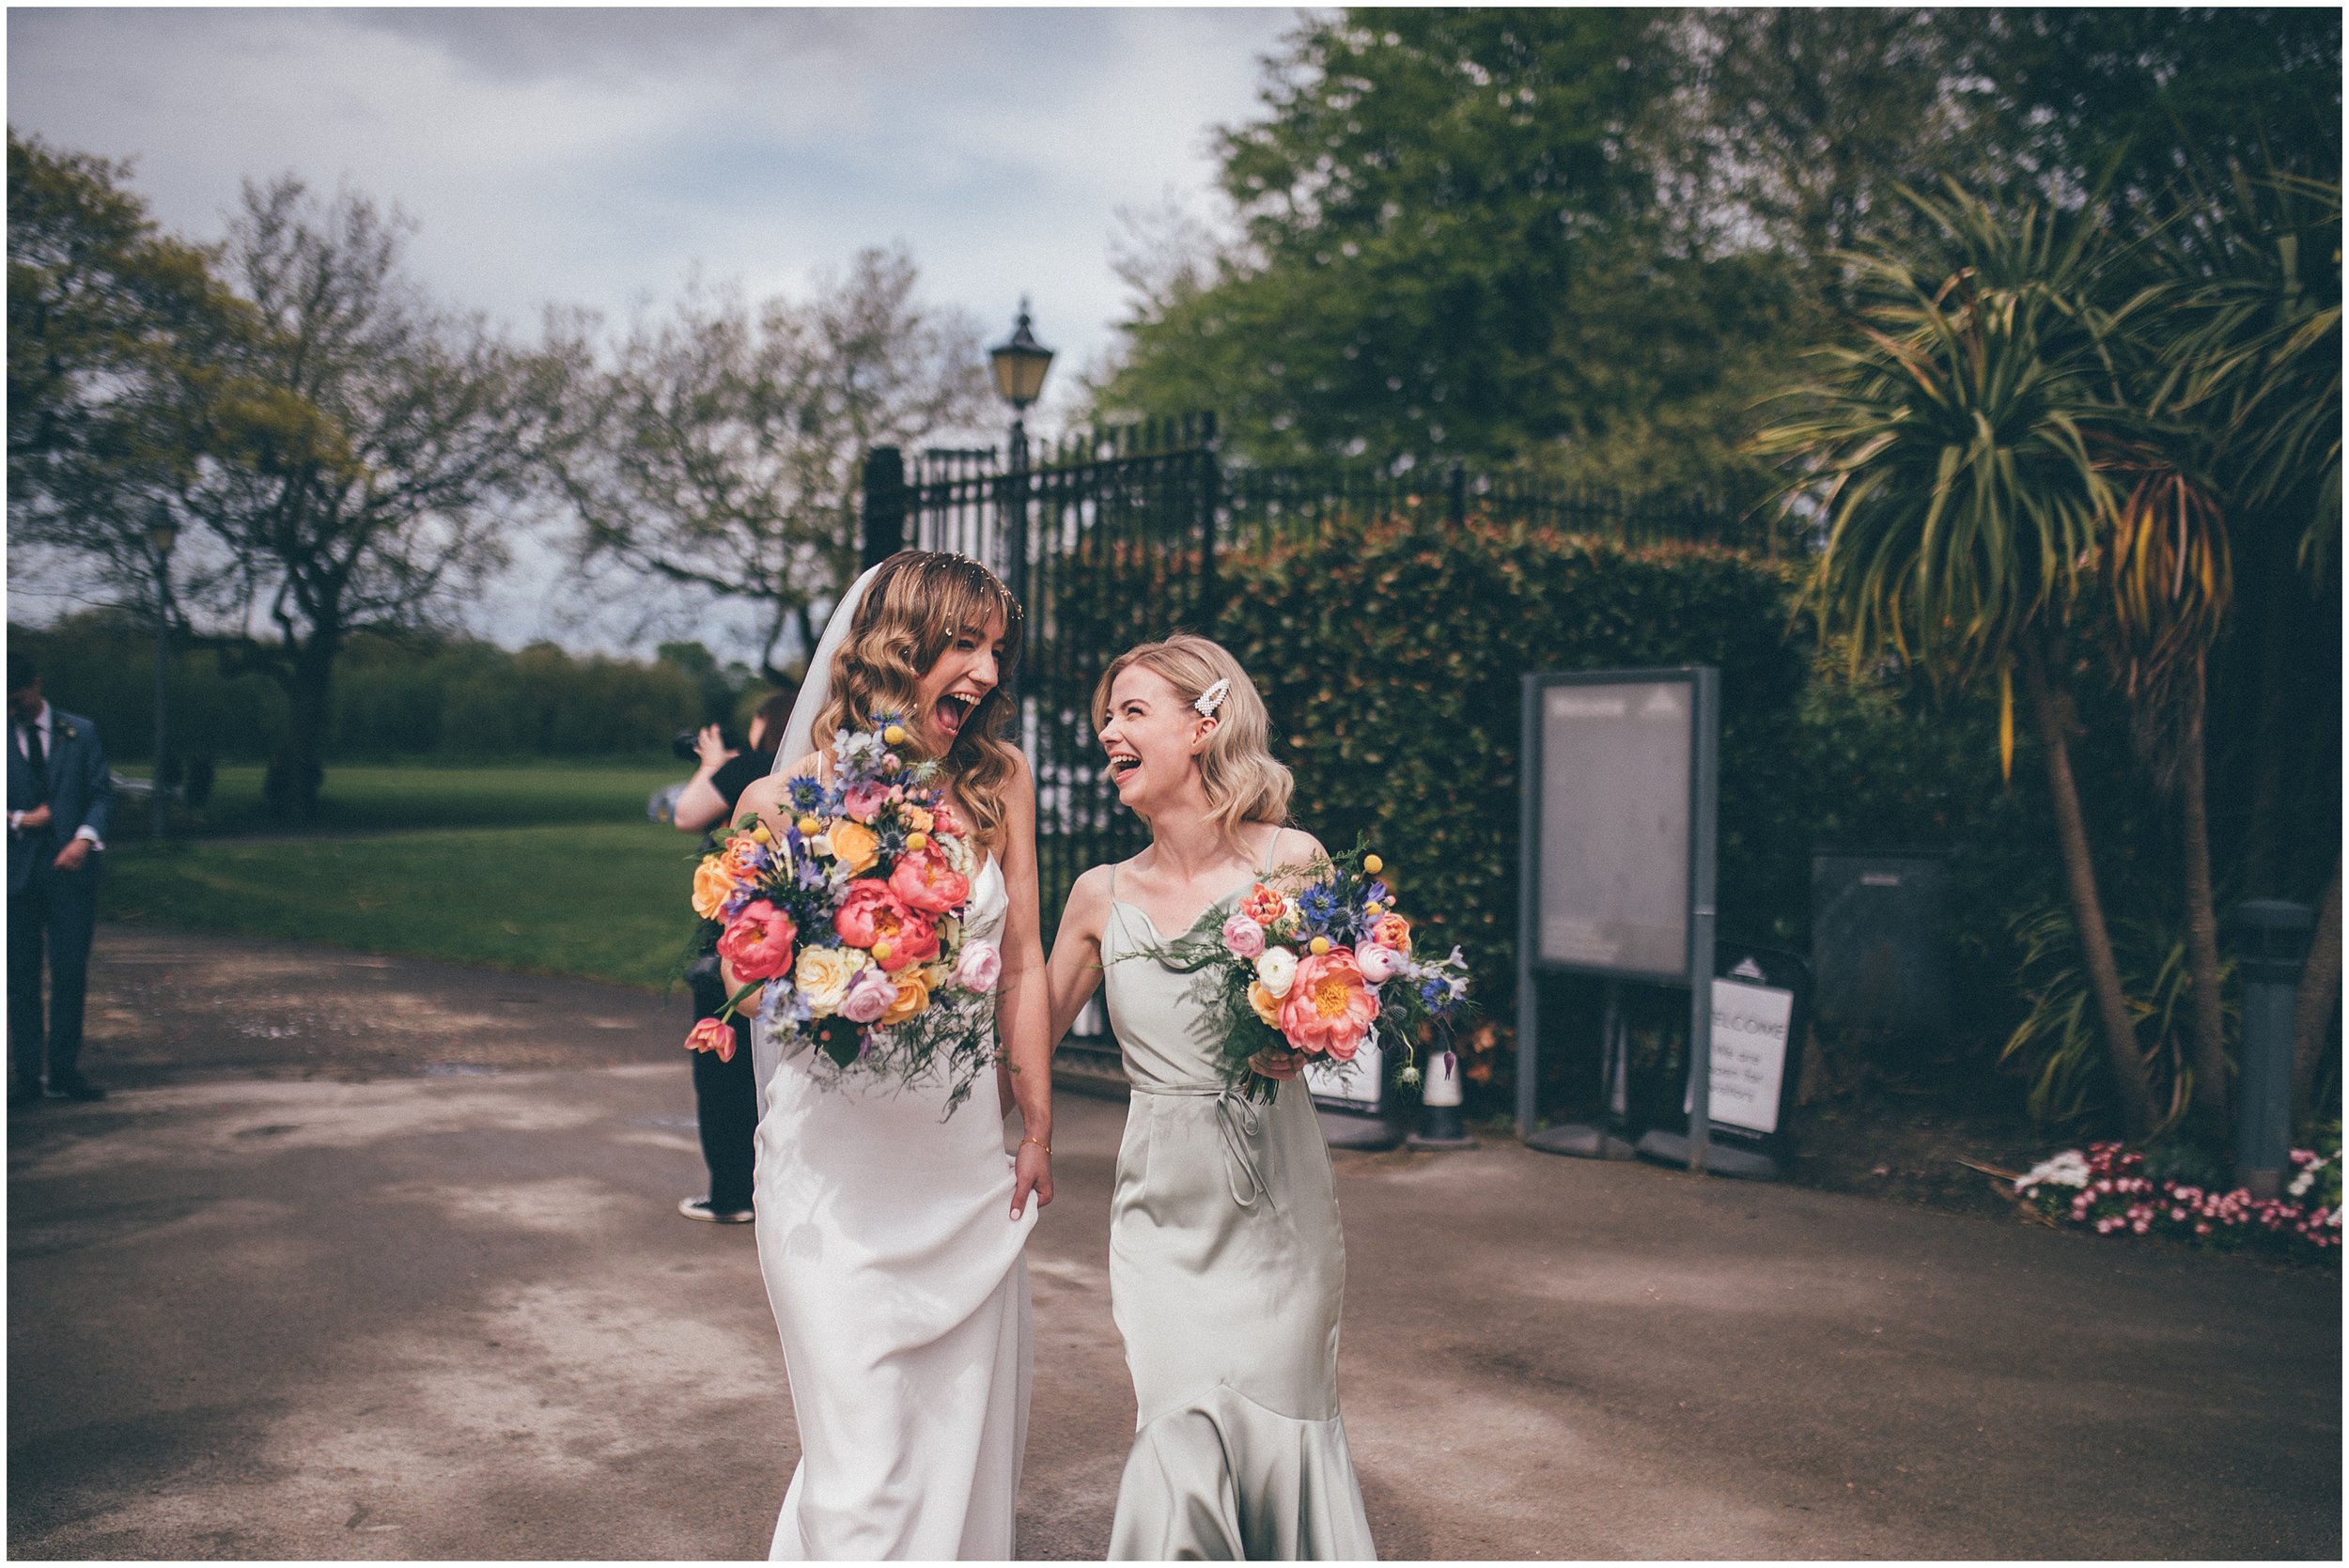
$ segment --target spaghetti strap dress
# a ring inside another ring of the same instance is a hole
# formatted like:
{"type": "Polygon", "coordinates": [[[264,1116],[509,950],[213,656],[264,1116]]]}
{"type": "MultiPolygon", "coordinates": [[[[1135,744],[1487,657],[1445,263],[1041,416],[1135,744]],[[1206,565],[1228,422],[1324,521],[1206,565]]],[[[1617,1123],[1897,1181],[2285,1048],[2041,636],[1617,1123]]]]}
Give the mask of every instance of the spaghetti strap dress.
{"type": "MultiPolygon", "coordinates": [[[[1112,870],[1112,908],[1102,939],[1106,1003],[1132,1091],[1115,1176],[1111,1254],[1112,1306],[1136,1391],[1137,1431],[1121,1480],[1108,1558],[1120,1560],[1369,1560],[1376,1555],[1340,1413],[1336,1376],[1346,1259],[1330,1159],[1303,1079],[1283,1082],[1269,1105],[1226,1090],[1209,1048],[1193,1035],[1195,980],[1143,955],[1163,938],[1141,909],[1117,900],[1112,870]]],[[[1244,887],[1219,900],[1201,919],[1221,922],[1244,887]]]]}

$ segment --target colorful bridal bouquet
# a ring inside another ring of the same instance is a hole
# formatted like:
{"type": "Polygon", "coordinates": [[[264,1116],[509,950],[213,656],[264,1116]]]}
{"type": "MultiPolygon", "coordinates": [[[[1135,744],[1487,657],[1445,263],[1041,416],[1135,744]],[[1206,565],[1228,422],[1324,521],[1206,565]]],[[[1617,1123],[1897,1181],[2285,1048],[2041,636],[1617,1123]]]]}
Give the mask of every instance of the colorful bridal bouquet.
{"type": "Polygon", "coordinates": [[[685,1045],[730,1059],[736,1040],[728,1020],[758,996],[757,1017],[788,1051],[812,1048],[840,1071],[911,1082],[943,1069],[957,1106],[993,1056],[993,994],[1002,965],[997,946],[963,931],[978,857],[933,781],[935,763],[904,761],[902,725],[886,714],[868,731],[845,731],[834,740],[832,783],[800,777],[786,786],[791,820],[779,836],[752,815],[723,834],[694,872],[691,904],[701,920],[695,952],[716,951],[739,983],[718,1017],[696,1023],[685,1045]]]}
{"type": "Polygon", "coordinates": [[[1250,1059],[1268,1048],[1285,1048],[1338,1063],[1351,1063],[1363,1043],[1374,1040],[1403,1065],[1401,1081],[1416,1082],[1415,1047],[1443,1049],[1467,1005],[1467,965],[1457,946],[1442,958],[1415,956],[1411,924],[1396,910],[1377,856],[1359,852],[1342,861],[1321,859],[1255,883],[1235,912],[1212,929],[1213,910],[1190,934],[1144,952],[1180,971],[1200,974],[1201,1034],[1215,1051],[1225,1080],[1255,1098],[1273,1098],[1278,1084],[1252,1072],[1250,1059]]]}

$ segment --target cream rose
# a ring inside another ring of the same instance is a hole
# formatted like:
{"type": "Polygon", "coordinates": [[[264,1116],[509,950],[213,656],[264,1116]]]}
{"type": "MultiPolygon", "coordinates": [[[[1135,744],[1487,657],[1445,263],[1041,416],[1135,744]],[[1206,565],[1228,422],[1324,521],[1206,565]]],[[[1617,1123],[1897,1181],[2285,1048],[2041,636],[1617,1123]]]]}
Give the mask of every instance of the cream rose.
{"type": "Polygon", "coordinates": [[[801,950],[794,972],[794,982],[813,1012],[818,1016],[837,1015],[851,985],[868,961],[864,953],[849,948],[810,946],[801,950]]]}

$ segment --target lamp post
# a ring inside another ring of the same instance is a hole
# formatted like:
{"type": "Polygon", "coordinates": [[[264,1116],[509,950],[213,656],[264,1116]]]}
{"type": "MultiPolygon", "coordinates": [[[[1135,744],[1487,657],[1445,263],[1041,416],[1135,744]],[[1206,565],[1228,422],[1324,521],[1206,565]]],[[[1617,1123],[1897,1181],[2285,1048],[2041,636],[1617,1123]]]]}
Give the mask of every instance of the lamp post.
{"type": "Polygon", "coordinates": [[[1023,295],[1012,337],[988,351],[997,391],[1014,411],[1007,449],[1007,483],[1011,527],[1007,540],[1005,583],[1015,600],[1025,603],[1028,539],[1026,495],[1027,445],[1023,414],[1037,399],[1054,354],[1033,335],[1027,300],[1023,295]]]}
{"type": "Polygon", "coordinates": [[[169,557],[177,537],[177,527],[165,504],[157,502],[145,535],[155,574],[156,588],[152,786],[150,792],[151,831],[159,840],[166,833],[166,688],[168,647],[169,557]]]}

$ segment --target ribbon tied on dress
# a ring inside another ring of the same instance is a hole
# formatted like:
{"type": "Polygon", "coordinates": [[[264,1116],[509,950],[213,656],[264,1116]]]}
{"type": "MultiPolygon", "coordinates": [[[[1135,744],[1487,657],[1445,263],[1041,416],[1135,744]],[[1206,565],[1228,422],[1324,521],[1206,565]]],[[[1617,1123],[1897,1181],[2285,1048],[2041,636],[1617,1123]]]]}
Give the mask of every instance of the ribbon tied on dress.
{"type": "Polygon", "coordinates": [[[1251,1208],[1259,1195],[1268,1197],[1269,1188],[1255,1157],[1254,1145],[1263,1126],[1258,1107],[1236,1086],[1220,1082],[1133,1084],[1133,1093],[1185,1097],[1210,1097],[1216,1100],[1215,1113],[1225,1156],[1227,1186],[1235,1203],[1243,1208],[1251,1208]]]}

